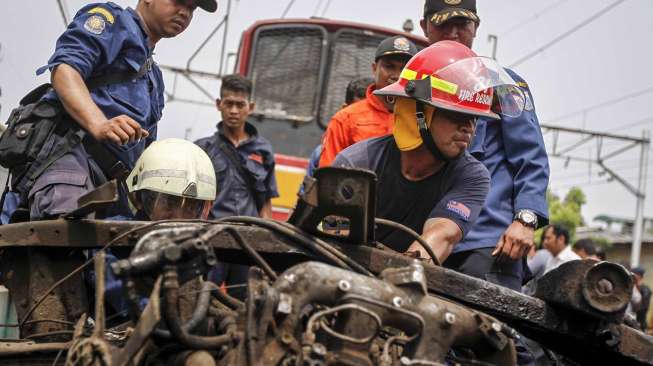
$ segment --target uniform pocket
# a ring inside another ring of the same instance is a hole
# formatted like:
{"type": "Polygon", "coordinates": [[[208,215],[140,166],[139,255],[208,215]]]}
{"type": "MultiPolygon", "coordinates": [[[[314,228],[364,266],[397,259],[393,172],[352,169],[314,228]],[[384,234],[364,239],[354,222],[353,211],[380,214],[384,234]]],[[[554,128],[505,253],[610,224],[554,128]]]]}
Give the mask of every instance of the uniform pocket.
{"type": "Polygon", "coordinates": [[[148,88],[148,80],[146,76],[137,79],[116,84],[107,85],[107,89],[109,94],[115,103],[132,113],[131,117],[136,119],[138,122],[147,120],[151,110],[150,94],[148,88]]]}
{"type": "Polygon", "coordinates": [[[32,219],[45,218],[67,213],[77,208],[77,201],[79,197],[88,192],[91,188],[88,176],[78,171],[66,170],[54,170],[47,171],[38,179],[30,191],[28,197],[30,205],[30,216],[32,219]]]}
{"type": "Polygon", "coordinates": [[[267,190],[265,183],[266,178],[268,173],[263,164],[257,162],[251,159],[247,159],[245,166],[246,170],[251,174],[254,179],[255,187],[256,191],[261,192],[266,192],[267,190]]]}

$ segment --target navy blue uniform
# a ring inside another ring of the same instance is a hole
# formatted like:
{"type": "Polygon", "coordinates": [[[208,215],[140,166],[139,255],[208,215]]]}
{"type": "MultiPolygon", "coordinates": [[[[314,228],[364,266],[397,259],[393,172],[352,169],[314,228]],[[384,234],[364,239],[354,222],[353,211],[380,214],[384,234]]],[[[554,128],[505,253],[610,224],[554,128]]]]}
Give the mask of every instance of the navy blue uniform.
{"type": "MultiPolygon", "coordinates": [[[[39,74],[60,64],[66,64],[78,71],[84,80],[118,72],[138,72],[144,65],[148,64],[148,71],[138,79],[100,87],[91,91],[91,97],[108,119],[124,114],[138,122],[150,135],[145,139],[120,146],[112,143],[104,143],[105,147],[130,169],[148,144],[156,139],[157,123],[161,116],[164,102],[162,73],[156,65],[147,62],[152,54],[142,21],[134,9],[123,9],[112,2],[87,5],[81,9],[57,42],[55,51],[47,65],[37,70],[39,74]]],[[[37,219],[61,214],[75,209],[77,198],[100,184],[105,177],[80,144],[73,151],[57,161],[40,176],[28,195],[31,219],[37,219]]],[[[58,98],[54,90],[43,97],[46,101],[58,102],[58,98]]],[[[119,213],[129,215],[128,209],[124,207],[119,213]]]]}
{"type": "MultiPolygon", "coordinates": [[[[255,202],[266,202],[271,199],[279,196],[274,171],[275,162],[272,147],[268,140],[259,135],[256,129],[252,124],[246,123],[245,131],[250,137],[235,147],[223,133],[222,122],[217,125],[218,132],[214,135],[194,142],[208,154],[212,161],[215,169],[218,190],[214,204],[210,214],[210,218],[221,218],[231,216],[252,216],[257,217],[260,213],[255,202]],[[246,173],[254,176],[254,186],[252,191],[232,162],[219,147],[219,142],[224,142],[228,148],[235,150],[237,156],[241,161],[241,165],[246,173]],[[253,197],[255,193],[257,198],[253,197]]],[[[221,263],[211,275],[211,279],[217,283],[226,282],[230,286],[238,286],[246,283],[248,270],[247,266],[237,265],[229,265],[221,263]]],[[[246,295],[245,287],[229,288],[229,294],[243,300],[246,295]]]]}
{"type": "Polygon", "coordinates": [[[537,213],[540,226],[548,223],[548,206],[546,200],[546,192],[549,176],[549,163],[532,96],[525,81],[511,70],[506,70],[522,89],[526,97],[524,112],[517,118],[504,116],[498,121],[481,119],[477,121],[475,137],[469,150],[471,154],[484,164],[491,176],[490,190],[486,202],[474,227],[464,240],[455,246],[453,253],[443,265],[483,279],[520,291],[527,268],[524,260],[496,262],[491,255],[501,236],[512,222],[515,213],[522,209],[528,209],[537,213]]]}
{"type": "Polygon", "coordinates": [[[242,162],[245,171],[251,174],[255,179],[254,189],[260,201],[266,201],[279,196],[274,171],[275,162],[272,147],[268,140],[259,135],[255,127],[247,122],[245,126],[245,132],[249,135],[248,139],[242,142],[236,147],[224,136],[221,123],[217,126],[218,132],[213,136],[200,139],[194,142],[208,154],[212,161],[215,169],[218,190],[215,202],[210,214],[210,218],[219,218],[231,216],[259,216],[259,211],[256,205],[256,201],[244,179],[218,146],[218,141],[223,141],[231,148],[235,149],[242,162]]]}

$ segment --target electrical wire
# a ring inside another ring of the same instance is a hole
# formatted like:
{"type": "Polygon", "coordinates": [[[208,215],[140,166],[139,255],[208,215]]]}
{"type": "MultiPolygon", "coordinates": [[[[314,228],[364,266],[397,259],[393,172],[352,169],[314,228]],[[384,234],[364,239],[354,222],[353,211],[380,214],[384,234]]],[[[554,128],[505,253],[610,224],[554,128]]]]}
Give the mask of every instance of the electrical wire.
{"type": "Polygon", "coordinates": [[[318,0],[318,1],[315,8],[313,13],[313,17],[317,16],[318,13],[320,8],[321,8],[323,1],[324,0],[318,0]]]}
{"type": "Polygon", "coordinates": [[[532,58],[537,55],[573,34],[607,13],[627,0],[617,0],[586,19],[580,23],[543,45],[512,63],[509,67],[513,68],[532,58]]]}
{"type": "Polygon", "coordinates": [[[283,19],[284,19],[294,4],[295,2],[295,0],[290,0],[286,8],[282,14],[280,18],[283,19]]]}
{"type": "Polygon", "coordinates": [[[229,227],[224,230],[227,232],[235,239],[237,243],[246,253],[252,257],[260,268],[265,272],[268,277],[274,281],[277,281],[278,275],[264,259],[247,243],[240,233],[233,228],[229,227]]]}
{"type": "Polygon", "coordinates": [[[573,112],[568,113],[549,120],[549,123],[557,122],[568,118],[577,115],[589,112],[598,109],[613,105],[631,99],[653,92],[653,85],[645,88],[638,91],[609,100],[598,103],[573,112]]]}
{"type": "Polygon", "coordinates": [[[429,255],[434,264],[435,265],[439,266],[441,265],[436,255],[433,250],[430,246],[420,235],[410,228],[406,226],[396,222],[389,220],[379,218],[375,218],[375,223],[393,228],[394,229],[403,231],[408,234],[415,239],[415,241],[419,243],[429,255]]]}
{"type": "Polygon", "coordinates": [[[161,221],[153,222],[127,231],[117,236],[98,251],[84,263],[55,283],[30,307],[23,319],[19,324],[21,330],[32,314],[45,300],[56,288],[94,262],[95,256],[99,253],[105,251],[122,239],[133,233],[153,227],[163,224],[176,223],[195,223],[214,224],[215,222],[204,220],[163,220],[161,221]]]}
{"type": "Polygon", "coordinates": [[[543,9],[531,16],[527,18],[527,19],[512,26],[500,34],[499,37],[505,36],[526,25],[536,20],[543,15],[569,1],[570,0],[561,0],[543,9]]]}
{"type": "Polygon", "coordinates": [[[374,276],[371,272],[344,254],[334,247],[325,242],[302,231],[287,223],[280,222],[253,217],[237,216],[232,217],[226,217],[216,221],[221,222],[226,222],[241,223],[263,227],[273,231],[289,238],[303,247],[322,256],[336,266],[370,276],[374,276]]]}
{"type": "Polygon", "coordinates": [[[320,16],[324,18],[331,4],[332,0],[327,0],[326,4],[320,16]]]}

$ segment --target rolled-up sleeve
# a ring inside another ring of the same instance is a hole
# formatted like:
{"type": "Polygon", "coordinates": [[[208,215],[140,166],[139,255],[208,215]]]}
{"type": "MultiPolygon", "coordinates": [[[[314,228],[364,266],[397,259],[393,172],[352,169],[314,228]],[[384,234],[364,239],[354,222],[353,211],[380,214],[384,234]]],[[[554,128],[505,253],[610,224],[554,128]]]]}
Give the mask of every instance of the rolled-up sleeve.
{"type": "MultiPolygon", "coordinates": [[[[533,98],[526,86],[521,89],[527,94],[526,108],[518,118],[504,117],[501,122],[503,125],[501,129],[503,137],[506,156],[514,175],[513,190],[514,211],[516,212],[522,209],[528,209],[534,211],[539,217],[540,224],[545,226],[548,222],[548,206],[546,200],[546,194],[549,178],[549,166],[548,157],[538,119],[535,111],[533,98]]],[[[522,78],[508,70],[515,80],[526,85],[522,78]]]]}
{"type": "Polygon", "coordinates": [[[51,70],[59,64],[66,64],[76,69],[84,79],[88,79],[99,65],[109,65],[116,59],[122,47],[126,33],[122,28],[120,17],[112,15],[117,11],[108,5],[98,4],[92,4],[81,9],[77,14],[66,30],[57,41],[55,51],[46,65],[37,70],[37,74],[41,74],[47,70],[51,70]]]}

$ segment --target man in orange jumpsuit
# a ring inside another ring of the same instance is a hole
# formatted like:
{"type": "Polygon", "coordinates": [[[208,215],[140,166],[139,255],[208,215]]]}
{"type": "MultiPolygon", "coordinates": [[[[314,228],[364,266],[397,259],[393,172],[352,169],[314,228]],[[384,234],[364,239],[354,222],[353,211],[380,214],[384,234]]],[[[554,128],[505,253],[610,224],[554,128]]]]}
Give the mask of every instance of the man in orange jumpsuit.
{"type": "Polygon", "coordinates": [[[381,89],[397,81],[402,70],[409,59],[417,53],[417,47],[406,38],[401,36],[396,36],[385,39],[381,42],[376,50],[375,61],[372,65],[375,82],[368,87],[366,99],[357,102],[337,112],[329,123],[328,127],[323,140],[323,149],[319,165],[321,167],[330,166],[338,153],[353,144],[369,138],[391,134],[394,120],[393,113],[393,100],[371,94],[376,90],[381,89]]]}

